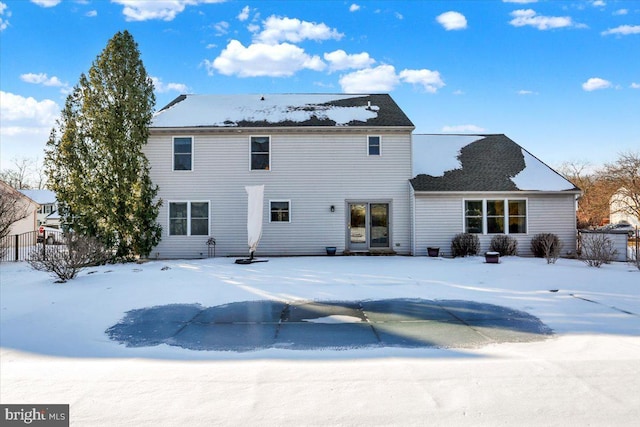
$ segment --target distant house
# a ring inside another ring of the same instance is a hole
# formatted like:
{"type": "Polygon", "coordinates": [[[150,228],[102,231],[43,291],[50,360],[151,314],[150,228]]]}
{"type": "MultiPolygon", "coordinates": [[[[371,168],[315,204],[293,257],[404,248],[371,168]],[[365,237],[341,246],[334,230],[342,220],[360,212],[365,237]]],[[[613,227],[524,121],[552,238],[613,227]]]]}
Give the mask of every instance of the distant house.
{"type": "Polygon", "coordinates": [[[428,246],[440,247],[445,255],[450,254],[451,239],[458,233],[466,232],[477,234],[480,238],[482,250],[488,250],[492,237],[498,234],[507,234],[518,240],[518,254],[531,255],[530,244],[531,238],[538,233],[553,233],[558,235],[563,245],[563,253],[574,253],[576,248],[576,199],[580,192],[574,185],[516,143],[504,135],[413,135],[413,159],[414,177],[411,181],[414,225],[413,254],[425,254],[428,246]]]}
{"type": "Polygon", "coordinates": [[[529,254],[529,240],[538,232],[554,232],[562,238],[567,251],[575,250],[575,198],[580,190],[503,135],[479,136],[412,135],[415,126],[389,95],[303,94],[272,95],[181,95],[155,115],[144,151],[151,165],[150,175],[164,203],[157,220],[163,227],[163,238],[151,255],[163,258],[206,257],[208,238],[215,237],[218,255],[245,255],[247,251],[247,185],[265,185],[263,232],[257,252],[259,256],[325,254],[325,247],[336,247],[339,253],[386,253],[425,255],[427,246],[440,246],[446,255],[452,237],[462,230],[479,234],[485,250],[493,233],[510,233],[521,241],[521,255],[529,254]]]}
{"type": "MultiPolygon", "coordinates": [[[[634,206],[634,202],[627,191],[623,188],[622,188],[612,196],[610,202],[610,216],[609,220],[610,224],[626,223],[632,225],[630,226],[640,228],[640,220],[634,213],[630,206],[634,206]]],[[[636,206],[636,212],[640,210],[640,206],[636,206]]]]}
{"type": "Polygon", "coordinates": [[[37,230],[37,212],[39,208],[39,204],[35,201],[2,181],[0,181],[0,193],[2,197],[11,196],[17,196],[19,200],[17,207],[21,213],[27,214],[24,218],[17,221],[12,224],[7,235],[12,235],[21,234],[37,230]]]}
{"type": "Polygon", "coordinates": [[[53,191],[44,189],[21,189],[20,192],[38,203],[40,207],[37,213],[37,226],[43,225],[50,227],[59,228],[60,224],[60,218],[57,212],[57,201],[55,193],[53,191]]]}

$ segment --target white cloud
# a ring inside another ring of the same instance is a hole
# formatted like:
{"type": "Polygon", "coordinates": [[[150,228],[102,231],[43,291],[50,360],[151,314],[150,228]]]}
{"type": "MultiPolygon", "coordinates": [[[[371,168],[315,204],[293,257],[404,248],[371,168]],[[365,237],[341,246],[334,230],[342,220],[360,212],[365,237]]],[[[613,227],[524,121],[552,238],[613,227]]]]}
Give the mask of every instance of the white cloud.
{"type": "Polygon", "coordinates": [[[274,44],[284,41],[298,43],[306,39],[317,41],[332,39],[339,40],[344,36],[335,29],[331,29],[324,23],[317,24],[312,22],[303,21],[293,18],[270,16],[264,23],[263,31],[256,36],[256,41],[268,44],[274,44]]]}
{"type": "Polygon", "coordinates": [[[427,69],[413,70],[405,69],[399,73],[399,78],[406,83],[417,84],[422,86],[428,93],[436,93],[438,89],[444,87],[445,85],[438,71],[432,71],[427,69]]]}
{"type": "Polygon", "coordinates": [[[7,5],[1,2],[0,3],[0,32],[5,30],[9,25],[9,21],[6,19],[11,16],[11,12],[8,9],[7,5]]]}
{"type": "Polygon", "coordinates": [[[90,17],[95,17],[99,14],[98,13],[96,10],[92,10],[88,12],[85,15],[85,16],[90,17]]]}
{"type": "Polygon", "coordinates": [[[535,3],[539,0],[501,0],[505,3],[513,3],[522,4],[535,3]]]}
{"type": "Polygon", "coordinates": [[[349,93],[391,92],[399,83],[399,79],[395,72],[395,68],[390,65],[381,65],[377,67],[360,70],[341,76],[339,82],[344,93],[349,93]]]}
{"type": "Polygon", "coordinates": [[[220,36],[228,33],[230,25],[227,21],[222,21],[217,23],[213,24],[213,27],[216,31],[216,35],[220,36]]]}
{"type": "Polygon", "coordinates": [[[627,10],[629,9],[620,9],[613,12],[613,15],[618,16],[627,15],[629,11],[627,10]]]}
{"type": "Polygon", "coordinates": [[[567,27],[574,27],[583,26],[573,22],[572,18],[567,16],[559,17],[538,15],[533,9],[522,9],[511,12],[512,19],[509,23],[513,26],[518,27],[527,26],[531,26],[540,30],[544,30],[567,27]]]}
{"type": "Polygon", "coordinates": [[[630,88],[635,89],[640,89],[640,83],[632,82],[630,86],[630,88]]]}
{"type": "Polygon", "coordinates": [[[340,70],[353,69],[361,69],[369,67],[376,61],[370,57],[368,53],[364,52],[357,54],[347,54],[344,50],[341,49],[324,54],[324,58],[329,64],[329,72],[340,70]]]}
{"type": "Polygon", "coordinates": [[[188,88],[185,84],[179,83],[163,83],[161,79],[157,77],[151,77],[155,90],[159,93],[164,93],[172,91],[178,92],[184,94],[188,92],[188,88]]]}
{"type": "Polygon", "coordinates": [[[476,125],[470,124],[465,125],[443,126],[441,132],[452,133],[481,133],[487,130],[476,125]]]}
{"type": "Polygon", "coordinates": [[[352,12],[354,12],[360,10],[360,6],[354,3],[355,4],[351,4],[350,8],[349,6],[349,11],[352,12]]]}
{"type": "Polygon", "coordinates": [[[60,107],[54,101],[47,99],[39,101],[31,97],[25,97],[8,92],[0,91],[0,115],[2,119],[0,123],[0,136],[2,143],[0,147],[2,151],[1,159],[3,164],[14,157],[42,158],[45,144],[60,112],[60,107]]]}
{"type": "Polygon", "coordinates": [[[60,0],[31,0],[31,2],[39,6],[44,7],[53,7],[57,5],[62,1],[60,0]]]}
{"type": "Polygon", "coordinates": [[[610,88],[613,86],[611,82],[601,78],[595,77],[594,78],[590,78],[585,82],[582,85],[583,90],[587,91],[591,91],[610,88]]]}
{"type": "Polygon", "coordinates": [[[238,15],[237,18],[240,21],[246,21],[249,17],[250,10],[249,6],[245,6],[238,15]]]}
{"type": "Polygon", "coordinates": [[[236,75],[240,77],[249,77],[266,76],[279,77],[290,76],[302,69],[309,69],[321,72],[327,65],[317,56],[311,56],[307,54],[299,47],[288,43],[274,44],[255,43],[246,47],[236,40],[231,40],[219,56],[212,61],[205,60],[204,63],[209,73],[213,74],[214,70],[224,75],[236,75]]]}
{"type": "Polygon", "coordinates": [[[458,12],[454,11],[450,11],[443,13],[436,18],[437,22],[441,24],[447,31],[454,30],[461,30],[467,28],[467,21],[464,15],[458,12]]]}
{"type": "Polygon", "coordinates": [[[20,75],[20,79],[25,82],[33,84],[40,84],[45,86],[56,87],[68,87],[68,84],[61,82],[58,77],[54,76],[50,77],[45,73],[37,73],[39,74],[32,73],[28,73],[20,75]]]}
{"type": "Polygon", "coordinates": [[[539,93],[529,90],[520,90],[516,92],[518,93],[516,94],[521,95],[536,95],[539,93]]]}
{"type": "Polygon", "coordinates": [[[167,21],[171,21],[189,5],[195,5],[203,3],[217,3],[226,1],[224,0],[165,0],[161,1],[153,0],[110,0],[113,2],[124,6],[123,13],[127,21],[144,21],[157,19],[167,21]]]}
{"type": "Polygon", "coordinates": [[[592,6],[597,7],[604,7],[606,6],[606,2],[602,0],[594,0],[591,2],[592,6]]]}
{"type": "Polygon", "coordinates": [[[465,93],[465,92],[459,89],[453,92],[453,95],[458,95],[456,96],[464,95],[465,93]]]}
{"type": "Polygon", "coordinates": [[[401,13],[397,12],[395,12],[394,15],[397,19],[401,20],[405,18],[404,17],[401,13]]]}
{"type": "Polygon", "coordinates": [[[640,34],[640,25],[622,25],[615,28],[609,29],[601,33],[601,35],[609,35],[614,34],[621,35],[640,34]]]}

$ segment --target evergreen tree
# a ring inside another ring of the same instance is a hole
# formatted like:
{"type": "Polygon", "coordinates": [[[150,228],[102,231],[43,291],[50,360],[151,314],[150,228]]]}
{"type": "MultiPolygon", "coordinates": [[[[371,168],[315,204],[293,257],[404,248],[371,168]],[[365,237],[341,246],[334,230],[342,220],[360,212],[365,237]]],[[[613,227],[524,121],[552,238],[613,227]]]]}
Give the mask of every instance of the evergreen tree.
{"type": "Polygon", "coordinates": [[[135,255],[147,256],[160,239],[162,229],[156,221],[161,201],[154,201],[158,189],[149,179],[149,165],[142,149],[147,140],[155,102],[152,82],[142,63],[136,42],[128,31],[116,33],[93,63],[87,75],[82,74],[78,83],[67,99],[56,128],[52,130],[47,146],[45,162],[50,187],[57,195],[62,223],[77,233],[96,237],[107,246],[115,248],[117,258],[130,258],[135,255]]]}

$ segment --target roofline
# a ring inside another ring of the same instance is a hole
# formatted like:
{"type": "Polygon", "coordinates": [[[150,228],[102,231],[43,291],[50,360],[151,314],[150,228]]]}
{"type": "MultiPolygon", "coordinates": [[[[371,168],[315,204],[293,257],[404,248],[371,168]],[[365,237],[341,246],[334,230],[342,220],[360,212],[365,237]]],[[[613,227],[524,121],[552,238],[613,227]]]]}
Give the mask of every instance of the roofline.
{"type": "Polygon", "coordinates": [[[543,195],[552,194],[556,195],[559,194],[571,194],[580,195],[584,192],[580,190],[571,189],[571,190],[519,190],[503,191],[496,190],[478,191],[449,191],[451,190],[443,191],[421,191],[413,189],[414,195],[436,195],[440,194],[455,195],[478,195],[491,193],[494,194],[516,194],[520,195],[527,194],[543,195]]]}
{"type": "Polygon", "coordinates": [[[229,133],[233,134],[240,133],[268,133],[273,131],[278,132],[287,133],[326,132],[354,132],[358,131],[393,132],[413,132],[415,126],[346,126],[267,126],[245,127],[236,127],[230,126],[226,127],[210,126],[167,127],[149,127],[150,134],[183,133],[229,133]]]}

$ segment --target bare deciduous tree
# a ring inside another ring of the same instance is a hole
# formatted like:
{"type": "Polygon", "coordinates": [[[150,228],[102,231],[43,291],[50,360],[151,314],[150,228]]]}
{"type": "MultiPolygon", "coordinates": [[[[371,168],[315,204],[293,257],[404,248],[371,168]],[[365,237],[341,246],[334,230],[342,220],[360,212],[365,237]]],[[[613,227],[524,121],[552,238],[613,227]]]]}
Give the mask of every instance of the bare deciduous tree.
{"type": "Polygon", "coordinates": [[[612,204],[612,213],[623,213],[634,217],[640,221],[640,152],[627,152],[620,154],[618,160],[614,163],[606,164],[604,170],[604,175],[611,188],[615,188],[615,203],[612,204]]]}
{"type": "Polygon", "coordinates": [[[28,204],[24,202],[22,195],[16,190],[4,183],[0,182],[0,239],[1,239],[7,236],[13,224],[18,221],[27,217],[29,213],[28,210],[28,204]]]}

